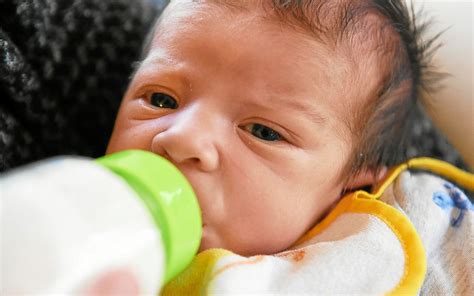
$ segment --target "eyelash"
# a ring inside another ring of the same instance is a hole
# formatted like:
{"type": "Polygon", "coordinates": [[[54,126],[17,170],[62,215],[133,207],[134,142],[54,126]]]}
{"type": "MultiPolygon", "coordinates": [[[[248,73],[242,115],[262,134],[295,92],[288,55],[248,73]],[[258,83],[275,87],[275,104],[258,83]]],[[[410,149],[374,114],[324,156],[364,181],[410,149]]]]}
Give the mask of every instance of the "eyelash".
{"type": "MultiPolygon", "coordinates": [[[[269,127],[262,124],[254,123],[243,125],[239,127],[247,131],[253,136],[266,142],[279,142],[285,140],[283,136],[279,133],[273,129],[269,127]],[[271,139],[264,139],[268,136],[271,139]]],[[[155,107],[165,109],[178,109],[179,105],[176,99],[169,95],[165,93],[159,92],[154,92],[147,96],[149,103],[155,107]],[[165,107],[164,104],[172,104],[168,107],[165,107]],[[164,99],[164,103],[159,101],[164,99]]]]}
{"type": "Polygon", "coordinates": [[[273,129],[262,124],[255,123],[251,123],[251,124],[242,125],[241,128],[246,131],[253,135],[253,136],[266,142],[278,142],[285,141],[285,140],[282,135],[273,129]],[[270,137],[270,139],[265,139],[266,135],[270,137]],[[258,133],[259,135],[256,134],[258,133]]]}

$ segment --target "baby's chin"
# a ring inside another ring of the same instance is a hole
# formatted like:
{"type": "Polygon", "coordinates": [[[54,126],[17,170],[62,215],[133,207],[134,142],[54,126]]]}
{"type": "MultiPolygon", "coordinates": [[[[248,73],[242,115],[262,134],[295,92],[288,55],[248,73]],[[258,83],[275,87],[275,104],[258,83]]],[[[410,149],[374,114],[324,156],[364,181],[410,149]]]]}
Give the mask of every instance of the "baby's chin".
{"type": "Polygon", "coordinates": [[[242,250],[238,249],[244,246],[234,244],[236,242],[228,242],[211,227],[204,225],[203,228],[203,233],[202,238],[199,249],[199,253],[207,250],[214,249],[224,249],[232,252],[239,255],[244,255],[238,252],[242,250]]]}
{"type": "Polygon", "coordinates": [[[247,245],[243,245],[234,241],[227,241],[220,236],[210,228],[204,225],[203,230],[203,234],[201,242],[199,249],[199,253],[212,249],[224,249],[232,252],[238,255],[246,257],[250,257],[256,255],[268,254],[267,255],[278,253],[278,250],[259,250],[257,251],[252,249],[247,245]]]}
{"type": "Polygon", "coordinates": [[[205,251],[209,249],[218,248],[225,248],[225,246],[215,231],[213,231],[210,227],[205,224],[203,226],[201,244],[200,242],[199,252],[201,252],[205,251]]]}

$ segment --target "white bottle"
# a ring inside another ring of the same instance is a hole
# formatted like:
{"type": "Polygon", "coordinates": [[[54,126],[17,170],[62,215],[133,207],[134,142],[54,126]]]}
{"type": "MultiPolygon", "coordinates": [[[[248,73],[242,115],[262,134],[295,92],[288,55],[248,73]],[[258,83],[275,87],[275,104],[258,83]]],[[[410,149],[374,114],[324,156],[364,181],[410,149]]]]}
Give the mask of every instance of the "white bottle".
{"type": "Polygon", "coordinates": [[[86,158],[68,157],[55,158],[24,167],[0,176],[1,254],[0,295],[35,294],[85,294],[84,289],[106,274],[118,270],[126,270],[134,276],[141,295],[157,295],[161,286],[184,269],[196,253],[201,239],[201,220],[199,207],[190,185],[181,173],[169,162],[149,152],[141,151],[126,151],[104,157],[95,161],[86,158]]]}

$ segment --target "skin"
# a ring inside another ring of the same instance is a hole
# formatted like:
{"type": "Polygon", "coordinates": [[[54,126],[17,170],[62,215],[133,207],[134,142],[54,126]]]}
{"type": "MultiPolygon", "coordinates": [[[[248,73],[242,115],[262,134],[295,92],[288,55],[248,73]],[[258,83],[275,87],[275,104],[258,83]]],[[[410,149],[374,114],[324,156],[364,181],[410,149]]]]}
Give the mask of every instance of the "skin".
{"type": "MultiPolygon", "coordinates": [[[[359,97],[350,95],[362,92],[348,73],[352,71],[342,57],[307,34],[290,29],[264,18],[265,12],[258,8],[233,14],[215,4],[186,1],[174,1],[165,11],[148,53],[135,74],[124,97],[109,145],[107,153],[130,149],[149,150],[170,160],[189,180],[196,192],[203,213],[203,235],[200,251],[212,248],[225,248],[242,255],[271,254],[287,249],[325,215],[330,208],[339,200],[344,187],[343,169],[349,158],[353,145],[347,125],[348,106],[358,103],[359,97]]],[[[353,177],[352,187],[372,183],[373,177],[369,171],[353,177]]]]}

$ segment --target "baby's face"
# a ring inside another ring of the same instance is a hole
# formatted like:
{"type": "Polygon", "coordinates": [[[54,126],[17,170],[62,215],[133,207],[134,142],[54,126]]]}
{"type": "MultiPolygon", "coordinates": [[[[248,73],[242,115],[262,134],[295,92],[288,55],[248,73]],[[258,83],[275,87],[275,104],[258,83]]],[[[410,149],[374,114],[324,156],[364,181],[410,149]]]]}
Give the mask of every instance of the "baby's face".
{"type": "Polygon", "coordinates": [[[203,234],[201,250],[212,248],[226,248],[242,255],[271,254],[288,248],[317,222],[338,199],[343,189],[341,174],[351,152],[351,142],[345,119],[349,117],[347,83],[342,77],[345,70],[344,64],[334,53],[305,34],[265,19],[263,11],[247,12],[233,14],[213,4],[181,3],[170,4],[165,12],[148,54],[137,71],[123,100],[107,153],[133,148],[152,151],[167,158],[178,167],[191,183],[198,197],[203,216],[203,234]]]}

